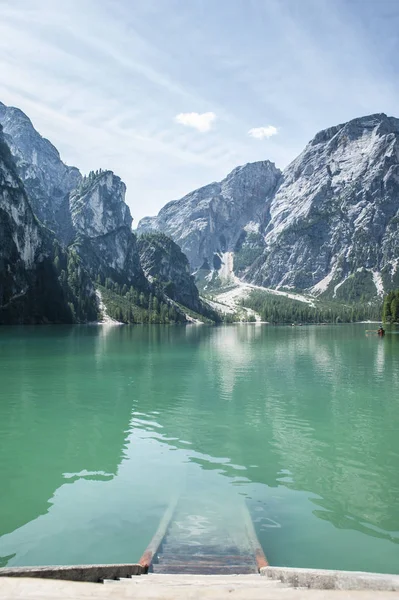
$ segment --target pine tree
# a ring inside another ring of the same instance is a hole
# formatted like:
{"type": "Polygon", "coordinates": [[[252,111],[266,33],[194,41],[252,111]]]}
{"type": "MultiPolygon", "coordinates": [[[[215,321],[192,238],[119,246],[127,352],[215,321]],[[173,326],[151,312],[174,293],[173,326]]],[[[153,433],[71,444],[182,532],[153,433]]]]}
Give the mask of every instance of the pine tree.
{"type": "Polygon", "coordinates": [[[384,297],[383,312],[383,321],[389,324],[392,320],[392,308],[391,306],[393,301],[395,297],[395,292],[389,292],[385,298],[384,297]]]}
{"type": "Polygon", "coordinates": [[[73,322],[76,322],[76,315],[75,308],[73,304],[74,303],[68,302],[69,309],[70,309],[73,322]]]}
{"type": "Polygon", "coordinates": [[[168,308],[166,304],[165,303],[161,303],[160,314],[161,316],[160,321],[161,319],[161,323],[167,323],[168,321],[168,308]]]}
{"type": "Polygon", "coordinates": [[[395,322],[399,322],[399,293],[397,293],[391,302],[390,308],[391,310],[391,321],[397,323],[395,322]]]}

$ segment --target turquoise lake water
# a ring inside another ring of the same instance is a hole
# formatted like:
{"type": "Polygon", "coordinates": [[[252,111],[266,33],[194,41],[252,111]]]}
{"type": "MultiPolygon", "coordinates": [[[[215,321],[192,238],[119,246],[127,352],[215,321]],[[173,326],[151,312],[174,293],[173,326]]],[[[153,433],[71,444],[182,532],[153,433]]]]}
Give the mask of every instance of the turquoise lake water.
{"type": "Polygon", "coordinates": [[[137,562],[151,538],[172,496],[182,493],[188,502],[217,502],[234,528],[234,507],[246,503],[264,550],[271,565],[362,570],[399,573],[399,335],[389,331],[383,340],[364,332],[375,325],[287,327],[248,324],[216,327],[196,326],[85,326],[0,328],[0,566],[124,562],[137,562]]]}

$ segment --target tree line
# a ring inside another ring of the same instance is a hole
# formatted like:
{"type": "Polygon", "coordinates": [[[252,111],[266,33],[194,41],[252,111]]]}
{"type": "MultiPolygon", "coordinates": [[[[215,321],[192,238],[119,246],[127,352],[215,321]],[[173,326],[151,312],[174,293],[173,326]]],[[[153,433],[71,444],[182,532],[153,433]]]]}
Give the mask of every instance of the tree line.
{"type": "Polygon", "coordinates": [[[167,303],[160,295],[156,295],[151,291],[136,290],[133,286],[121,285],[112,281],[107,277],[103,285],[97,280],[97,287],[101,293],[103,301],[107,308],[107,312],[110,317],[120,322],[128,324],[140,323],[143,324],[165,324],[185,322],[184,314],[172,303],[167,303]]]}
{"type": "Polygon", "coordinates": [[[347,323],[370,320],[379,320],[381,317],[381,306],[379,302],[373,303],[359,303],[347,305],[332,302],[320,304],[318,303],[314,306],[282,296],[269,294],[258,290],[251,291],[250,296],[242,301],[243,305],[252,309],[260,314],[262,320],[274,323],[347,323]]]}
{"type": "Polygon", "coordinates": [[[382,314],[384,323],[399,323],[399,289],[391,291],[384,297],[382,314]]]}

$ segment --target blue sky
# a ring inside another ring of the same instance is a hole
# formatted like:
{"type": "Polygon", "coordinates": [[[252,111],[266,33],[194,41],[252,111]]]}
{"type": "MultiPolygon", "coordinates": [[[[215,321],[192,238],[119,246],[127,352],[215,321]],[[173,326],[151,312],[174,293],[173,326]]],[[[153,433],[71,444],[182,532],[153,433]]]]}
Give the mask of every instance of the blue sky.
{"type": "Polygon", "coordinates": [[[252,161],[269,159],[284,168],[320,129],[375,111],[399,116],[399,0],[0,0],[0,101],[20,108],[29,115],[37,129],[57,146],[64,161],[83,170],[110,168],[128,184],[127,197],[136,225],[140,217],[154,214],[167,202],[211,181],[222,179],[234,166],[252,161]]]}

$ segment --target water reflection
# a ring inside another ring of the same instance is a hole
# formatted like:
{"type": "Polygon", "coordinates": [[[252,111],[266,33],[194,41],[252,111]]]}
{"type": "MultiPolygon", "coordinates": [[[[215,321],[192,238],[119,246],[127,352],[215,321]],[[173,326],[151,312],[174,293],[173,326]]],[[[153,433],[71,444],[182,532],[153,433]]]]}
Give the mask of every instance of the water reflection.
{"type": "Polygon", "coordinates": [[[93,369],[91,357],[97,353],[97,343],[103,343],[99,328],[84,328],[61,327],[57,328],[27,328],[13,331],[5,344],[6,330],[2,337],[1,356],[3,401],[0,405],[0,436],[4,458],[2,479],[6,484],[6,492],[0,494],[0,535],[16,529],[25,523],[48,511],[54,491],[63,484],[69,473],[106,473],[108,478],[115,475],[122,456],[132,403],[123,398],[113,382],[112,404],[102,393],[102,370],[93,369]],[[91,396],[85,395],[89,387],[91,396]],[[85,388],[80,384],[85,378],[85,388]]]}
{"type": "Polygon", "coordinates": [[[232,507],[247,499],[267,555],[277,563],[316,567],[321,545],[330,544],[322,567],[377,568],[368,539],[379,540],[378,552],[392,572],[397,561],[399,481],[397,467],[399,455],[397,432],[399,425],[398,390],[399,338],[367,339],[360,327],[275,328],[252,325],[214,328],[202,327],[121,327],[29,328],[0,335],[0,365],[3,389],[8,399],[0,404],[1,450],[7,458],[0,467],[6,491],[0,495],[0,536],[0,554],[10,564],[136,561],[153,532],[172,492],[212,498],[232,507]],[[374,567],[366,565],[366,548],[374,567]],[[358,563],[351,561],[354,550],[360,558],[358,563]],[[351,550],[341,554],[345,542],[351,550]]]}

